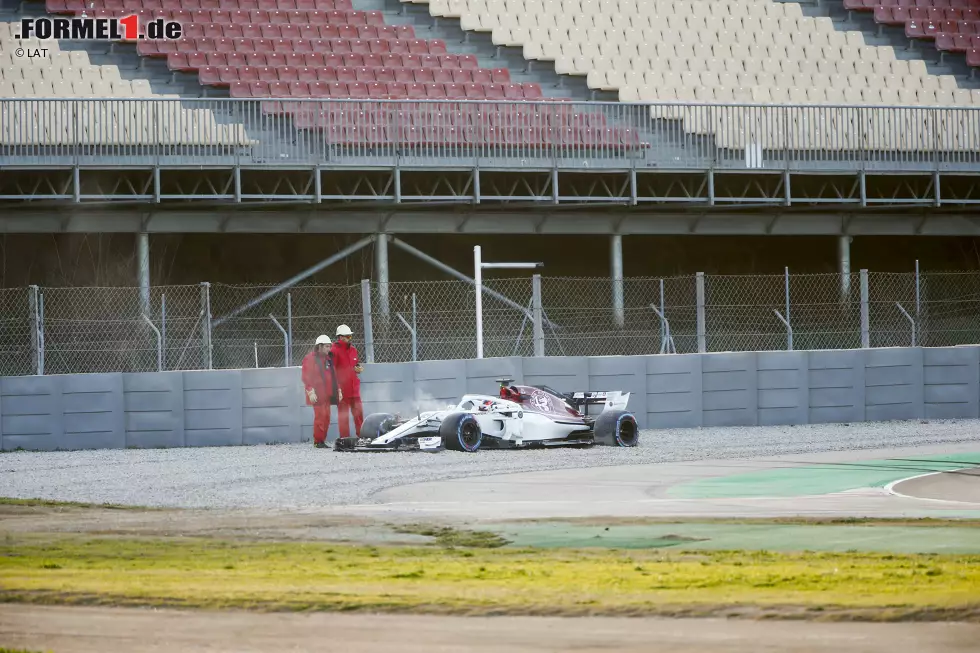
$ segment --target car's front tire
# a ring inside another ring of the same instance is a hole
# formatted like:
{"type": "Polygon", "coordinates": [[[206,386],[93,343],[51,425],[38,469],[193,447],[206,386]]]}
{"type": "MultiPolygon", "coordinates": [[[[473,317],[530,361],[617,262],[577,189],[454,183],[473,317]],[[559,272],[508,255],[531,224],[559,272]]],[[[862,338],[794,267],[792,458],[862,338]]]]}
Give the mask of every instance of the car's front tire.
{"type": "Polygon", "coordinates": [[[375,413],[367,416],[362,423],[359,435],[360,438],[367,438],[374,439],[386,434],[396,426],[397,418],[395,415],[386,413],[375,413]]]}
{"type": "Polygon", "coordinates": [[[361,426],[360,432],[359,436],[354,436],[346,438],[339,438],[335,441],[334,446],[335,451],[353,451],[361,438],[367,438],[372,440],[385,434],[395,428],[398,419],[395,415],[384,413],[375,413],[367,416],[361,426]]]}
{"type": "Polygon", "coordinates": [[[482,429],[474,416],[469,413],[455,413],[445,417],[440,426],[439,433],[445,448],[450,450],[473,453],[478,451],[482,445],[483,437],[482,429]]]}
{"type": "Polygon", "coordinates": [[[596,420],[594,428],[594,439],[596,444],[604,446],[629,447],[637,446],[639,438],[639,429],[634,416],[627,411],[615,410],[607,410],[600,414],[596,420]]]}

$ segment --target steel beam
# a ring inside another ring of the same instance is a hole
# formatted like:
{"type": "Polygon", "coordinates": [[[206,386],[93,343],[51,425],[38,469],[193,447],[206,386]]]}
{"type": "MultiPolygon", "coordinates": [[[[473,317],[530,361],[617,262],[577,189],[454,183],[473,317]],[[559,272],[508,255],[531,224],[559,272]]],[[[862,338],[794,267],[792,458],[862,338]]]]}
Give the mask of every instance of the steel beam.
{"type": "MultiPolygon", "coordinates": [[[[91,207],[62,204],[41,208],[34,201],[21,204],[0,203],[0,233],[218,233],[224,223],[228,233],[319,233],[344,234],[386,233],[390,235],[459,233],[476,234],[526,234],[623,235],[698,234],[723,235],[766,235],[771,224],[771,235],[841,236],[841,210],[827,206],[819,209],[763,211],[739,211],[703,208],[697,211],[626,209],[619,214],[580,207],[560,212],[544,207],[513,206],[504,211],[466,207],[456,211],[407,207],[391,211],[314,208],[302,210],[270,203],[259,212],[245,207],[211,206],[206,203],[188,203],[163,210],[149,202],[139,209],[108,206],[91,207]],[[773,216],[780,217],[773,226],[773,216]]],[[[845,211],[850,223],[847,234],[865,236],[883,235],[980,236],[980,220],[971,206],[959,210],[929,209],[928,219],[923,222],[922,211],[868,211],[853,207],[845,211]]]]}
{"type": "Polygon", "coordinates": [[[851,274],[851,260],[850,245],[852,241],[851,237],[847,235],[838,237],[838,266],[840,277],[840,290],[841,300],[845,302],[849,300],[850,296],[851,274]]]}
{"type": "Polygon", "coordinates": [[[148,316],[150,313],[150,266],[149,243],[149,235],[145,232],[137,234],[137,271],[141,312],[148,316]]]}
{"type": "Polygon", "coordinates": [[[611,238],[611,266],[612,294],[614,318],[616,327],[623,328],[625,324],[624,291],[623,282],[623,269],[622,236],[618,234],[614,234],[611,238]]]}
{"type": "Polygon", "coordinates": [[[223,316],[214,320],[212,324],[216,327],[230,319],[248,310],[266,300],[291,287],[310,276],[343,259],[375,241],[375,236],[371,235],[360,240],[298,274],[279,285],[269,290],[245,304],[223,316]]]}
{"type": "Polygon", "coordinates": [[[375,258],[377,273],[379,311],[383,318],[389,316],[389,289],[388,234],[382,233],[377,235],[375,246],[375,258]]]}

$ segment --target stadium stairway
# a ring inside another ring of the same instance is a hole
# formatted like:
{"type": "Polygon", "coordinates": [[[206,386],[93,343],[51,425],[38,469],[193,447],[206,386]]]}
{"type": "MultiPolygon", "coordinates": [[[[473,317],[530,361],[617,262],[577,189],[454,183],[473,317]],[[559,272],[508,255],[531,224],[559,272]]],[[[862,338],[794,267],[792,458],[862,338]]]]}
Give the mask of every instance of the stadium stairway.
{"type": "MultiPolygon", "coordinates": [[[[137,54],[134,46],[120,46],[116,44],[61,40],[59,44],[60,50],[68,52],[86,52],[90,65],[111,65],[116,67],[122,79],[132,81],[144,80],[148,82],[153,93],[159,95],[190,97],[199,97],[201,93],[201,85],[195,80],[174,78],[167,69],[166,62],[151,61],[137,54]]],[[[32,0],[0,0],[0,22],[17,23],[23,18],[30,17],[47,16],[44,2],[32,0]]]]}
{"type": "MultiPolygon", "coordinates": [[[[577,100],[596,99],[589,92],[583,80],[571,80],[540,68],[528,72],[524,70],[527,63],[518,51],[500,54],[484,35],[466,34],[455,20],[455,25],[431,17],[423,5],[404,5],[396,0],[353,0],[354,9],[362,11],[381,10],[388,25],[412,25],[418,39],[441,39],[446,42],[448,51],[453,54],[476,56],[480,67],[490,69],[509,68],[511,83],[538,83],[545,97],[568,98],[577,100]]],[[[138,54],[134,45],[129,44],[61,41],[61,49],[67,51],[86,51],[91,65],[116,65],[123,79],[134,80],[147,80],[155,94],[189,97],[228,97],[228,90],[202,85],[197,74],[170,70],[165,59],[146,57],[138,54]]],[[[0,22],[18,22],[22,17],[48,16],[43,0],[0,0],[0,22]]],[[[616,100],[614,93],[603,99],[616,100]]]]}
{"type": "Polygon", "coordinates": [[[963,54],[942,52],[936,48],[936,39],[910,38],[907,34],[905,25],[888,25],[877,22],[873,11],[859,11],[847,8],[848,0],[810,0],[803,3],[804,12],[814,16],[826,16],[831,18],[838,30],[857,30],[863,33],[866,42],[870,45],[889,45],[893,47],[897,58],[908,60],[923,60],[930,75],[954,75],[960,88],[980,88],[980,78],[976,67],[968,65],[963,54]]]}
{"type": "Polygon", "coordinates": [[[504,67],[510,69],[512,78],[520,82],[539,83],[544,93],[550,97],[564,97],[582,101],[618,101],[618,93],[588,88],[585,78],[555,73],[555,62],[528,61],[523,55],[522,48],[494,45],[490,33],[463,30],[459,19],[434,17],[430,13],[427,4],[404,2],[400,0],[353,0],[357,7],[367,9],[372,8],[384,11],[392,23],[400,22],[413,25],[421,38],[442,38],[455,51],[477,55],[485,67],[504,67]]]}

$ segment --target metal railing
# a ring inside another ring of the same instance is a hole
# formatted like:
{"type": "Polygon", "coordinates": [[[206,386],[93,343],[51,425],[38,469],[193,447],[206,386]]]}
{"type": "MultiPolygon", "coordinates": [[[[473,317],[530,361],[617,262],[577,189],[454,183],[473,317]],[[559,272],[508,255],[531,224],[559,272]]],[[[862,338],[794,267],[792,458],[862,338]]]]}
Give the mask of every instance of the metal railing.
{"type": "MultiPolygon", "coordinates": [[[[485,356],[625,355],[730,351],[841,349],[895,346],[943,346],[980,343],[980,272],[878,273],[863,271],[846,274],[784,274],[765,276],[692,275],[666,278],[561,278],[484,279],[483,326],[485,356]]],[[[349,324],[365,359],[375,362],[474,358],[477,352],[474,285],[456,281],[364,283],[349,285],[298,285],[260,300],[270,286],[207,284],[151,288],[148,312],[137,288],[17,288],[0,290],[0,375],[147,371],[297,365],[320,333],[333,334],[338,324],[349,324]]]]}
{"type": "Polygon", "coordinates": [[[620,168],[819,170],[977,170],[980,166],[980,107],[944,107],[666,103],[655,104],[533,101],[264,99],[35,99],[0,99],[0,164],[38,166],[65,165],[231,165],[405,166],[438,168],[447,164],[489,167],[620,168]]]}

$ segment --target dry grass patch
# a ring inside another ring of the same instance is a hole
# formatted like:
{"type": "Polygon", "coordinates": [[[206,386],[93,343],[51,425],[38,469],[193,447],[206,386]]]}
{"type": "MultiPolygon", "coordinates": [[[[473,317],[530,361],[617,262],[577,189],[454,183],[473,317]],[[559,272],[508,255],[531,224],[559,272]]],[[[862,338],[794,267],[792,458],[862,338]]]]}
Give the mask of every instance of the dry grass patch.
{"type": "Polygon", "coordinates": [[[643,551],[486,548],[486,543],[450,536],[451,546],[377,546],[300,543],[235,542],[189,538],[151,539],[10,535],[0,545],[0,600],[41,603],[279,610],[368,610],[464,614],[604,614],[608,615],[778,613],[794,616],[875,619],[941,619],[980,620],[980,556],[697,551],[643,551]]]}

